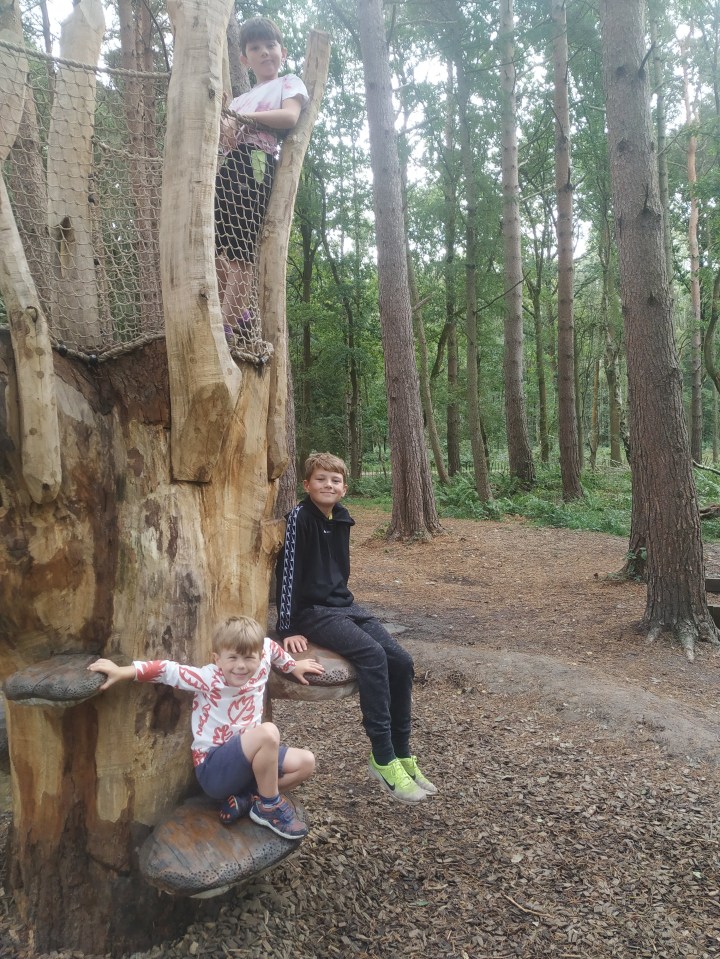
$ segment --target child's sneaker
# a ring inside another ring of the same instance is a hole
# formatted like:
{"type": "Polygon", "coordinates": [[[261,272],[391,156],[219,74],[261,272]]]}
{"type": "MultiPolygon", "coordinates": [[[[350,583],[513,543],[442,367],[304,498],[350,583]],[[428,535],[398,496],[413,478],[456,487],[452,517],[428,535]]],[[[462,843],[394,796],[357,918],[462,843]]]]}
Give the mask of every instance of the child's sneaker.
{"type": "Polygon", "coordinates": [[[437,787],[426,778],[418,766],[415,755],[410,757],[400,759],[401,764],[411,779],[428,795],[432,795],[438,792],[437,787]]]}
{"type": "Polygon", "coordinates": [[[283,796],[275,806],[265,809],[257,799],[250,808],[249,816],[254,822],[270,829],[281,837],[294,840],[303,838],[308,832],[308,828],[297,816],[293,807],[283,796]]]}
{"type": "Polygon", "coordinates": [[[376,763],[371,753],[368,764],[370,774],[381,783],[388,792],[397,800],[411,803],[418,802],[425,798],[425,793],[409,776],[399,759],[395,759],[387,765],[380,765],[376,763]]]}
{"type": "Polygon", "coordinates": [[[247,815],[253,803],[254,797],[250,793],[241,795],[231,795],[221,806],[219,812],[219,817],[222,823],[226,825],[231,825],[240,818],[247,815]]]}

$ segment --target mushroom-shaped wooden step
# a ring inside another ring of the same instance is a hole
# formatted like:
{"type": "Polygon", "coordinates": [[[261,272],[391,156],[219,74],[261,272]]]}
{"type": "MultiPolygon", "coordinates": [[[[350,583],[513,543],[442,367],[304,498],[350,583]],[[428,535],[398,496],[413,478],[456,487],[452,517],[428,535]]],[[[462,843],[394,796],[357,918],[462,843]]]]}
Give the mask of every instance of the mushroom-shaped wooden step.
{"type": "Polygon", "coordinates": [[[267,689],[270,700],[282,699],[313,702],[340,699],[353,695],[357,690],[357,683],[355,669],[349,662],[337,653],[308,642],[308,651],[293,656],[300,659],[312,658],[317,660],[325,667],[325,672],[321,675],[307,677],[309,685],[302,684],[290,675],[273,670],[269,679],[267,689]]]}
{"type": "MultiPolygon", "coordinates": [[[[140,849],[139,860],[140,871],[149,884],[171,895],[204,898],[220,895],[233,885],[258,874],[276,865],[295,851],[301,841],[282,838],[266,827],[255,824],[249,817],[243,817],[231,825],[221,824],[218,813],[219,804],[205,797],[198,797],[187,801],[157,825],[140,849]]],[[[301,820],[306,822],[303,807],[291,797],[286,796],[301,820]]]]}
{"type": "Polygon", "coordinates": [[[98,658],[95,654],[59,654],[14,673],[5,681],[4,692],[7,700],[20,704],[62,707],[67,707],[75,705],[98,694],[105,679],[104,675],[88,671],[87,666],[98,658]]]}

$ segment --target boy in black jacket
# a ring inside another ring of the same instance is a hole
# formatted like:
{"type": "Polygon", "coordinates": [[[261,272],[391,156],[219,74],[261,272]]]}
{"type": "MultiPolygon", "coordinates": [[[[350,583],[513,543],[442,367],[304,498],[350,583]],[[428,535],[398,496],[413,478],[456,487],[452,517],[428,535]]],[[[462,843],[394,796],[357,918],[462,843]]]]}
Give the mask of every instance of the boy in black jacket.
{"type": "Polygon", "coordinates": [[[347,472],[345,462],[329,453],[312,454],[305,463],[304,488],[308,496],[288,514],[284,545],[277,562],[277,631],[289,653],[305,651],[308,640],[338,653],[354,665],[357,675],[363,724],[372,746],[368,770],[395,799],[415,803],[438,790],[423,774],[410,750],[411,700],[414,671],[412,658],[369,612],[357,604],[347,585],[350,572],[349,546],[350,528],[355,522],[340,501],[347,492],[347,472]]]}

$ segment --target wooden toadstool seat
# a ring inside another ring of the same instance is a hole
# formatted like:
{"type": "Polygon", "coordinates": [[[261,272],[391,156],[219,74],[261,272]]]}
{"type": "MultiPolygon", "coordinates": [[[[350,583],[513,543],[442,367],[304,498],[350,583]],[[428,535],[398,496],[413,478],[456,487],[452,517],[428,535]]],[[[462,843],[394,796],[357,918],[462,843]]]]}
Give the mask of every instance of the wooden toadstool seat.
{"type": "Polygon", "coordinates": [[[267,687],[269,701],[282,699],[309,702],[316,702],[341,699],[357,693],[357,683],[355,669],[350,663],[337,653],[308,642],[307,652],[295,654],[296,658],[315,658],[326,668],[322,675],[308,677],[309,685],[303,685],[291,676],[273,670],[267,687]]]}
{"type": "MultiPolygon", "coordinates": [[[[286,839],[244,817],[230,825],[223,825],[218,818],[218,803],[202,796],[188,800],[157,825],[140,849],[139,864],[141,873],[150,884],[171,895],[207,898],[224,893],[232,886],[271,868],[292,854],[299,847],[300,841],[286,839]]],[[[303,807],[287,795],[301,821],[306,821],[303,807]]]]}
{"type": "Polygon", "coordinates": [[[99,657],[92,654],[60,654],[25,668],[13,674],[5,681],[4,690],[6,699],[23,705],[35,705],[65,708],[73,706],[97,695],[105,680],[102,674],[89,672],[86,667],[99,657]]]}

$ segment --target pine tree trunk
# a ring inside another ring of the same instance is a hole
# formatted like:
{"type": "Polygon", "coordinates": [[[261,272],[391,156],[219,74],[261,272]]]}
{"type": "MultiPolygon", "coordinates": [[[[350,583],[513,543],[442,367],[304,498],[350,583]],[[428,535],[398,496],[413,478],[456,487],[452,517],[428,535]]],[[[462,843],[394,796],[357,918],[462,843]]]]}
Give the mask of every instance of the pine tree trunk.
{"type": "Polygon", "coordinates": [[[443,227],[445,247],[444,280],[445,302],[445,323],[447,330],[447,387],[448,397],[446,413],[446,441],[449,476],[453,476],[461,470],[460,436],[459,383],[458,379],[459,367],[457,325],[457,309],[455,285],[455,266],[457,227],[457,182],[455,154],[454,122],[456,98],[453,81],[453,65],[450,59],[447,64],[447,111],[444,135],[445,159],[442,178],[443,194],[443,227]]]}
{"type": "Polygon", "coordinates": [[[476,492],[481,502],[489,502],[492,498],[487,460],[482,434],[482,421],[480,405],[479,383],[477,295],[477,262],[478,250],[477,233],[478,193],[467,106],[470,98],[470,90],[465,71],[460,44],[456,41],[453,46],[456,53],[455,63],[457,74],[459,122],[459,136],[466,201],[465,251],[466,265],[465,288],[467,392],[467,417],[470,436],[476,492]]]}
{"type": "Polygon", "coordinates": [[[702,327],[698,230],[699,212],[697,192],[697,175],[696,168],[697,138],[694,131],[695,119],[690,97],[690,88],[686,62],[684,68],[684,92],[686,116],[686,125],[690,132],[687,147],[687,162],[688,184],[690,196],[690,213],[688,221],[688,247],[690,259],[690,284],[692,315],[692,330],[690,340],[691,394],[690,409],[690,439],[691,453],[694,460],[702,461],[702,327]]]}
{"type": "Polygon", "coordinates": [[[681,377],[673,336],[671,295],[663,239],[663,228],[647,74],[643,0],[602,0],[601,6],[607,122],[627,352],[631,442],[634,495],[642,497],[647,539],[647,602],[643,623],[652,638],[665,628],[677,635],[691,658],[698,637],[717,642],[716,630],[707,609],[700,525],[688,437],[682,403],[681,377]]]}
{"type": "Polygon", "coordinates": [[[428,454],[425,446],[418,378],[413,339],[399,160],[394,124],[390,70],[381,0],[359,0],[358,11],[368,114],[375,217],[378,253],[379,300],[388,405],[393,505],[389,536],[398,538],[423,537],[437,533],[440,529],[435,503],[428,454]]]}
{"type": "Polygon", "coordinates": [[[504,256],[505,295],[504,358],[505,411],[510,474],[526,485],[535,484],[535,471],[528,436],[523,380],[523,315],[522,310],[523,280],[519,208],[518,154],[517,138],[514,53],[514,0],[500,0],[500,24],[498,44],[501,55],[500,71],[501,91],[503,220],[502,225],[504,256]]]}
{"type": "Polygon", "coordinates": [[[573,245],[573,186],[571,182],[570,151],[570,121],[568,91],[568,51],[565,0],[551,0],[551,15],[553,26],[553,82],[555,125],[555,177],[557,212],[558,270],[558,418],[560,462],[564,500],[569,501],[583,497],[583,493],[580,477],[580,464],[578,434],[578,418],[576,414],[575,361],[573,301],[574,252],[573,245]]]}

